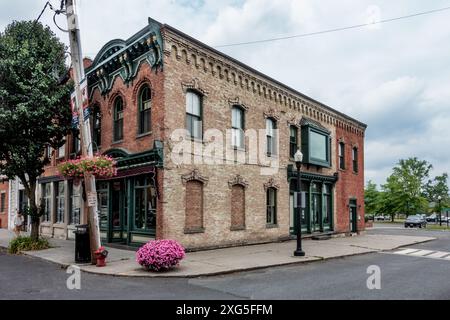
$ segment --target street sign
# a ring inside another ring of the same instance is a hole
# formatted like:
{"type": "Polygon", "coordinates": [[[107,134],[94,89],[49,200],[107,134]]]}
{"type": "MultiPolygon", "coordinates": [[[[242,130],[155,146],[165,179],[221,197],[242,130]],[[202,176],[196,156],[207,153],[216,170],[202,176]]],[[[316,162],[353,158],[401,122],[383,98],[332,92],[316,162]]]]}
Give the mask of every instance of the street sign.
{"type": "Polygon", "coordinates": [[[88,200],[88,207],[96,207],[97,205],[97,193],[95,192],[88,192],[87,196],[88,200]]]}

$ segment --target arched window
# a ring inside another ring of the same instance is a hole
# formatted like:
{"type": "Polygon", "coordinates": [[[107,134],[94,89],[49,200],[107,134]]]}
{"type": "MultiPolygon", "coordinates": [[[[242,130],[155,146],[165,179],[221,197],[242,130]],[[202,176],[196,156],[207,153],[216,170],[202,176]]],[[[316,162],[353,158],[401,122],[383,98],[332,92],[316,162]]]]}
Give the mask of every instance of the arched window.
{"type": "Polygon", "coordinates": [[[188,233],[203,232],[203,182],[196,180],[191,180],[186,183],[186,190],[185,213],[185,232],[188,233]]]}
{"type": "Polygon", "coordinates": [[[273,225],[277,224],[277,190],[272,187],[267,189],[266,194],[267,217],[267,221],[266,221],[268,225],[273,225]]]}
{"type": "Polygon", "coordinates": [[[232,186],[231,191],[231,230],[240,230],[245,229],[245,187],[239,184],[237,184],[232,186]]]}
{"type": "Polygon", "coordinates": [[[92,138],[93,147],[94,151],[98,151],[98,150],[101,145],[101,113],[100,109],[98,105],[95,105],[93,109],[92,116],[92,134],[93,140],[92,138]]]}
{"type": "Polygon", "coordinates": [[[232,111],[232,146],[235,147],[244,148],[245,144],[244,139],[245,121],[244,114],[244,110],[239,106],[233,106],[232,111]]]}
{"type": "Polygon", "coordinates": [[[151,91],[148,85],[144,85],[141,89],[139,93],[139,106],[138,119],[139,129],[138,134],[142,134],[150,132],[151,128],[151,91]]]}
{"type": "Polygon", "coordinates": [[[267,118],[266,121],[266,134],[267,154],[269,156],[276,155],[276,124],[275,120],[271,118],[267,118]]]}
{"type": "Polygon", "coordinates": [[[200,95],[189,90],[186,94],[186,129],[188,130],[190,137],[198,139],[202,139],[203,135],[202,130],[202,100],[200,95]]]}
{"type": "Polygon", "coordinates": [[[114,141],[119,141],[123,139],[123,113],[124,109],[123,104],[123,100],[121,97],[117,97],[114,102],[114,141]]]}

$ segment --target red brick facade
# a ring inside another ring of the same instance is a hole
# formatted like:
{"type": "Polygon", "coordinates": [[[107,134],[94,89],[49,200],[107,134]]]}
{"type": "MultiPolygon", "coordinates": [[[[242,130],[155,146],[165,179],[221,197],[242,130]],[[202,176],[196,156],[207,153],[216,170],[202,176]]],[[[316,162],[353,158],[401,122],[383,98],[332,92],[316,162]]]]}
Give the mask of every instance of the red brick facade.
{"type": "MultiPolygon", "coordinates": [[[[349,204],[351,199],[355,199],[357,204],[358,224],[358,231],[364,230],[365,226],[364,212],[364,136],[352,131],[345,127],[341,126],[336,126],[336,145],[342,142],[345,146],[345,169],[338,169],[339,175],[339,179],[336,185],[336,214],[337,220],[335,226],[336,231],[341,232],[347,232],[350,230],[349,221],[349,204]],[[354,173],[353,166],[353,148],[358,149],[358,171],[354,173]]],[[[337,149],[335,156],[336,161],[339,162],[339,153],[337,149]]]]}

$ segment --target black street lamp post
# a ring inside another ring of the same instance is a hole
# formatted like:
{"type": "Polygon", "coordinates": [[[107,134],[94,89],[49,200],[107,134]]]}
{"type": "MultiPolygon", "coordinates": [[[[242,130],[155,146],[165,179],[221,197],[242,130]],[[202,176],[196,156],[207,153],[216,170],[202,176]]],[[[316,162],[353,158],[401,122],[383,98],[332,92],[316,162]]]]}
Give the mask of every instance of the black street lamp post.
{"type": "Polygon", "coordinates": [[[302,250],[301,227],[301,220],[302,216],[301,213],[302,207],[301,198],[301,175],[300,173],[303,156],[302,152],[298,149],[294,156],[295,161],[297,169],[297,205],[296,209],[297,217],[296,230],[297,228],[297,247],[295,251],[294,252],[294,256],[305,256],[305,252],[302,250]]]}
{"type": "Polygon", "coordinates": [[[441,227],[442,225],[442,216],[441,203],[442,197],[440,196],[438,196],[439,210],[439,221],[441,227]]]}

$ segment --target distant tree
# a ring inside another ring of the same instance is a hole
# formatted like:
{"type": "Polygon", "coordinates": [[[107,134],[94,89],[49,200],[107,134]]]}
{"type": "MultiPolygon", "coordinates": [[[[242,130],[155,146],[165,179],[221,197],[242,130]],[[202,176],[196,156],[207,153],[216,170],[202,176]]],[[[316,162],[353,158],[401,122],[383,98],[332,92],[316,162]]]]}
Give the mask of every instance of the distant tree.
{"type": "Polygon", "coordinates": [[[442,207],[450,205],[449,189],[448,184],[448,174],[446,173],[441,174],[443,175],[437,176],[432,180],[429,180],[425,186],[424,191],[424,195],[428,201],[434,204],[434,209],[437,213],[442,211],[442,207]],[[441,197],[441,202],[440,200],[441,207],[439,207],[439,196],[441,197]]]}
{"type": "Polygon", "coordinates": [[[0,36],[0,173],[11,179],[18,177],[23,185],[30,202],[28,212],[31,217],[31,235],[33,239],[37,239],[39,235],[39,222],[42,211],[37,203],[36,194],[37,178],[43,173],[45,165],[49,163],[49,159],[44,156],[44,150],[48,147],[56,149],[64,144],[64,138],[70,128],[71,119],[69,103],[71,85],[61,79],[68,74],[65,62],[65,54],[66,48],[49,28],[32,21],[13,21],[0,36]]]}
{"type": "Polygon", "coordinates": [[[400,160],[397,165],[393,168],[393,172],[387,179],[386,184],[382,185],[382,193],[380,197],[380,210],[391,216],[393,222],[396,214],[404,213],[407,216],[420,212],[424,212],[427,207],[427,199],[425,196],[426,185],[432,165],[425,161],[421,161],[415,157],[404,160],[400,160]]]}
{"type": "Polygon", "coordinates": [[[371,181],[368,181],[367,185],[364,192],[365,209],[366,213],[375,215],[377,213],[381,211],[379,211],[380,205],[380,191],[377,190],[377,185],[371,181]]]}

